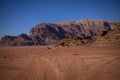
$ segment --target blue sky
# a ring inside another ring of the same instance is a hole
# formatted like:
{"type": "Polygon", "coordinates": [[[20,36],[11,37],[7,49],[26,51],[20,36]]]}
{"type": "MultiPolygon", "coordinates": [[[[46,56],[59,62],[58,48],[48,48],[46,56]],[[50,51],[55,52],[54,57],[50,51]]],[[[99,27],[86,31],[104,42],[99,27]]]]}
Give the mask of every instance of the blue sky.
{"type": "Polygon", "coordinates": [[[120,0],[0,0],[0,38],[5,35],[13,35],[13,36],[17,35],[21,33],[24,33],[29,34],[30,29],[36,25],[42,23],[51,23],[67,21],[79,20],[87,18],[95,19],[100,20],[120,20],[120,0]]]}

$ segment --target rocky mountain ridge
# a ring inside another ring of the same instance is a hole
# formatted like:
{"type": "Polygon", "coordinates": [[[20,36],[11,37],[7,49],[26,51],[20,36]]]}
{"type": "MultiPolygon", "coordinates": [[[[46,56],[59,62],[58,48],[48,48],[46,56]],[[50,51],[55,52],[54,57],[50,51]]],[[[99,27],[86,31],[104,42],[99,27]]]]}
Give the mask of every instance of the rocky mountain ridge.
{"type": "Polygon", "coordinates": [[[4,46],[20,46],[31,45],[35,44],[31,41],[33,40],[27,35],[23,33],[17,36],[13,36],[5,35],[6,36],[2,37],[1,42],[0,44],[4,46]]]}
{"type": "MultiPolygon", "coordinates": [[[[96,43],[98,44],[100,39],[107,35],[115,36],[114,35],[114,34],[117,30],[117,34],[120,34],[119,31],[120,33],[120,21],[108,21],[98,20],[87,19],[83,20],[68,22],[52,23],[42,23],[34,27],[30,30],[30,33],[28,37],[26,34],[22,34],[17,36],[5,36],[1,39],[0,44],[3,45],[17,46],[28,45],[55,45],[67,38],[67,40],[70,36],[72,37],[71,40],[72,41],[72,39],[76,39],[77,38],[72,36],[76,36],[80,39],[78,39],[80,43],[79,45],[87,44],[92,41],[92,44],[96,43]]],[[[103,43],[104,41],[105,40],[106,40],[108,44],[110,42],[105,39],[103,39],[103,43]]],[[[119,35],[118,37],[117,36],[118,40],[120,39],[119,35]]],[[[114,40],[110,40],[112,41],[115,41],[114,38],[111,38],[114,40]]],[[[68,44],[72,43],[71,42],[69,43],[68,44]]],[[[115,44],[117,43],[115,42],[114,42],[115,44]]],[[[76,44],[75,42],[74,44],[76,44]]],[[[102,44],[101,42],[100,44],[102,44]]]]}

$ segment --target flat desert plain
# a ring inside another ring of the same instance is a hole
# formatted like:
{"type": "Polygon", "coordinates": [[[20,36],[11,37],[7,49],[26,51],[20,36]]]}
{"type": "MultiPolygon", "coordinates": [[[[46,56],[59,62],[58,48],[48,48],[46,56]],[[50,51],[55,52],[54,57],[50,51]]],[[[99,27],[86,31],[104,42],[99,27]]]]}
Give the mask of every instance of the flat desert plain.
{"type": "Polygon", "coordinates": [[[85,46],[81,46],[77,47],[77,46],[67,47],[63,47],[43,46],[25,46],[23,47],[0,47],[0,80],[120,80],[120,47],[103,47],[85,46]]]}

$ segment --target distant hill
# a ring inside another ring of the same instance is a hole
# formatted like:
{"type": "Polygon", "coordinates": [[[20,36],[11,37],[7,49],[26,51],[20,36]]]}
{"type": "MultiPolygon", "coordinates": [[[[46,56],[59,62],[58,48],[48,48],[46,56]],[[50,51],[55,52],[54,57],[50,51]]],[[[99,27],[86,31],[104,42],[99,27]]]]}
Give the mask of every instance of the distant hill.
{"type": "Polygon", "coordinates": [[[68,44],[81,45],[114,45],[120,45],[120,21],[110,21],[98,20],[87,19],[83,20],[69,22],[65,22],[53,23],[42,23],[34,27],[30,30],[30,33],[28,37],[26,34],[22,34],[17,36],[6,36],[2,37],[1,42],[0,40],[0,45],[9,46],[15,46],[32,45],[61,45],[61,43],[63,44],[70,45],[68,44]]]}

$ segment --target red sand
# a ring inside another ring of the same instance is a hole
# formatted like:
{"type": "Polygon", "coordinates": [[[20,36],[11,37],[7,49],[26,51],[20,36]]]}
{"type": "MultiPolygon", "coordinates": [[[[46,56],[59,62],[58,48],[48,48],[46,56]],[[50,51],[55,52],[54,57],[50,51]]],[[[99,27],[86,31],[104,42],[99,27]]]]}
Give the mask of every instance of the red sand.
{"type": "Polygon", "coordinates": [[[50,47],[33,46],[31,47],[0,47],[0,80],[120,80],[120,47],[88,47],[86,46],[78,47],[72,46],[74,47],[54,47],[50,46],[50,47]]]}

